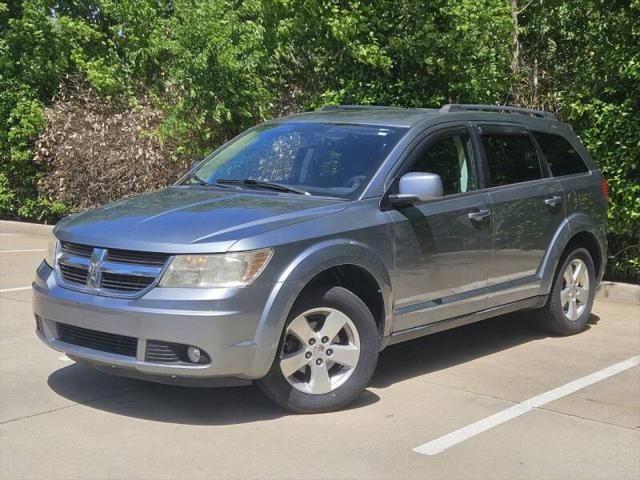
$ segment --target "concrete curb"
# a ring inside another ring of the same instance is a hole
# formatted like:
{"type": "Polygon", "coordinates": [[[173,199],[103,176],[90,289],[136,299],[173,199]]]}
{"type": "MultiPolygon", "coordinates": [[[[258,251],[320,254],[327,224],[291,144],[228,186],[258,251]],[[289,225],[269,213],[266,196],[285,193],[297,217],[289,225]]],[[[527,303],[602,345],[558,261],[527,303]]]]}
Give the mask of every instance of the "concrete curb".
{"type": "Polygon", "coordinates": [[[23,222],[3,220],[0,220],[0,233],[9,234],[28,234],[45,236],[49,235],[54,225],[46,225],[23,222]]]}
{"type": "Polygon", "coordinates": [[[616,282],[602,281],[597,289],[596,298],[598,299],[629,302],[633,303],[640,304],[640,285],[636,285],[616,282]]]}

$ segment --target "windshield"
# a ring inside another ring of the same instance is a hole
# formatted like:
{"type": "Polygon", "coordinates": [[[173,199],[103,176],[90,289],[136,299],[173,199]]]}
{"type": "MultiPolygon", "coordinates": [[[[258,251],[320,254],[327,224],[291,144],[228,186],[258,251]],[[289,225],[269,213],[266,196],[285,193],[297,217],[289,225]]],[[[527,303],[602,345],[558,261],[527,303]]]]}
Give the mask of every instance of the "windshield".
{"type": "Polygon", "coordinates": [[[203,162],[184,183],[205,183],[231,186],[234,180],[241,182],[248,180],[256,182],[238,184],[245,188],[269,187],[259,182],[268,182],[290,187],[294,190],[316,195],[354,198],[407,129],[403,128],[348,124],[312,123],[291,122],[287,123],[264,124],[255,128],[203,162]]]}

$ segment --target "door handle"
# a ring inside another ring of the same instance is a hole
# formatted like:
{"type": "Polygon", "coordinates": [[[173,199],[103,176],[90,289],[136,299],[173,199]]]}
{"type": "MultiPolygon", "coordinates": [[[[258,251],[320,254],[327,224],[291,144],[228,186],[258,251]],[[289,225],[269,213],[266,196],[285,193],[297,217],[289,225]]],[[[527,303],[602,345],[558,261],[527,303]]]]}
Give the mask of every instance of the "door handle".
{"type": "Polygon", "coordinates": [[[470,213],[468,214],[468,218],[475,221],[480,221],[491,215],[491,212],[488,210],[482,209],[470,213]]]}
{"type": "Polygon", "coordinates": [[[552,207],[557,205],[561,203],[562,201],[562,197],[554,195],[550,198],[544,200],[544,202],[547,206],[551,206],[552,207]]]}

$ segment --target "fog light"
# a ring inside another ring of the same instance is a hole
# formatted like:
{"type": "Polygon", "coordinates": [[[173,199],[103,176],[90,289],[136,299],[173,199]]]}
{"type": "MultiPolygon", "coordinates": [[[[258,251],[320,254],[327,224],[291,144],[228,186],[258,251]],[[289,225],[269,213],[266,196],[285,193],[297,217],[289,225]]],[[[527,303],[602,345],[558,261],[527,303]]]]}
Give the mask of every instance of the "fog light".
{"type": "Polygon", "coordinates": [[[190,346],[189,346],[187,350],[187,355],[189,359],[192,363],[199,363],[201,359],[201,351],[198,347],[190,346]]]}

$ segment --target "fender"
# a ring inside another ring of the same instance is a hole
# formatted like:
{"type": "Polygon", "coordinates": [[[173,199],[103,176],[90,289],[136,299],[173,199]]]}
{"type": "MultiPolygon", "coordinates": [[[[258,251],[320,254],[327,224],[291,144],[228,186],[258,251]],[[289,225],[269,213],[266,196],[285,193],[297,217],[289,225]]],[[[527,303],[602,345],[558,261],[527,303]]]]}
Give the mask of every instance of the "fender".
{"type": "Polygon", "coordinates": [[[598,241],[600,252],[601,275],[603,271],[606,261],[604,254],[603,242],[605,241],[604,226],[596,226],[587,214],[581,213],[574,213],[564,220],[556,231],[550,245],[544,257],[538,270],[538,275],[541,280],[540,294],[547,296],[550,292],[555,272],[561,256],[572,237],[581,232],[587,232],[595,236],[598,241]]]}
{"type": "Polygon", "coordinates": [[[368,271],[378,283],[383,298],[385,317],[383,336],[389,336],[392,326],[392,300],[390,276],[381,258],[365,244],[348,239],[333,239],[314,244],[301,252],[290,262],[279,278],[271,293],[261,316],[254,341],[256,352],[250,374],[254,378],[260,378],[267,373],[274,359],[287,316],[297,298],[307,284],[320,273],[330,268],[346,264],[355,265],[368,271]]]}

